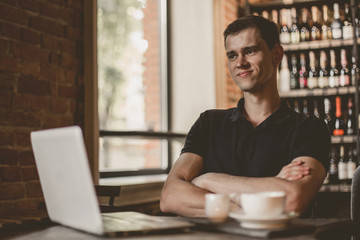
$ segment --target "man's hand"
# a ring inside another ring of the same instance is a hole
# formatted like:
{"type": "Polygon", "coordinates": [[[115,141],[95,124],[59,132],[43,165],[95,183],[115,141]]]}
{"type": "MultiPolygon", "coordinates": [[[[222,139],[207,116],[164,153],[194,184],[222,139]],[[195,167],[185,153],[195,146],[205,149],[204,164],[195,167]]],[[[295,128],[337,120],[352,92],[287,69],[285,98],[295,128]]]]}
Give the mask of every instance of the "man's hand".
{"type": "Polygon", "coordinates": [[[282,168],[278,175],[276,175],[276,177],[291,181],[300,179],[307,175],[309,175],[310,171],[309,167],[305,165],[305,164],[303,161],[299,160],[294,160],[294,161],[287,165],[282,168]]]}

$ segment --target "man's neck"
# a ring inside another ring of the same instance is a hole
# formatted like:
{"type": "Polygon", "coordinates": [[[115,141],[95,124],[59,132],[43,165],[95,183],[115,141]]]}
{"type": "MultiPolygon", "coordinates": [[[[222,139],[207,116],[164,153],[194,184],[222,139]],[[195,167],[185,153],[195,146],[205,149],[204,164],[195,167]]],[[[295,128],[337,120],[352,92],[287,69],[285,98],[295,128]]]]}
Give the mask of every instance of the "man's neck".
{"type": "Polygon", "coordinates": [[[245,99],[244,105],[243,114],[251,124],[255,127],[259,125],[274,112],[279,108],[281,104],[281,100],[279,94],[273,92],[273,94],[269,96],[261,96],[261,97],[248,93],[244,93],[244,101],[245,99]]]}

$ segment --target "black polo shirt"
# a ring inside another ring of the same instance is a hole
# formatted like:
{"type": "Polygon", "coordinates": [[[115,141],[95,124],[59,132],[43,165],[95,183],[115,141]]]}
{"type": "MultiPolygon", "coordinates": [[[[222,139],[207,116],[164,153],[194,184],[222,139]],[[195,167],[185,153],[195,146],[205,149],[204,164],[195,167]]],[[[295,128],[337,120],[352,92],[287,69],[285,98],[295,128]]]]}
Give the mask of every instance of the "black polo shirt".
{"type": "Polygon", "coordinates": [[[279,109],[278,109],[259,125],[254,128],[240,112],[244,105],[244,99],[240,99],[237,107],[225,110],[210,110],[203,112],[194,124],[188,134],[185,143],[182,153],[189,152],[199,155],[204,158],[204,166],[203,173],[210,172],[217,172],[240,176],[255,177],[262,177],[275,176],[280,172],[281,168],[289,163],[297,157],[304,156],[310,156],[320,161],[324,166],[327,171],[329,167],[329,160],[330,136],[326,124],[321,120],[314,116],[310,117],[306,117],[302,114],[297,113],[288,107],[283,100],[279,109]]]}

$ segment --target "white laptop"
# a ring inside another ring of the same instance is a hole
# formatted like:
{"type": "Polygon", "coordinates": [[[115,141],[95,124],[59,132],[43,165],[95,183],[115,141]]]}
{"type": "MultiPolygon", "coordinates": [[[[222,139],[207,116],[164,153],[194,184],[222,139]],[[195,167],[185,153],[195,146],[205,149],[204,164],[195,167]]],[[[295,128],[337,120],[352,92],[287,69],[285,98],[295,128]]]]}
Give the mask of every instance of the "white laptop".
{"type": "Polygon", "coordinates": [[[193,225],[185,221],[169,219],[168,217],[152,216],[134,212],[121,212],[101,214],[94,187],[91,175],[81,129],[77,126],[66,127],[46,130],[35,131],[31,133],[31,141],[37,167],[48,213],[51,220],[62,225],[98,235],[116,235],[121,234],[125,235],[137,233],[145,233],[151,231],[161,231],[171,229],[178,229],[190,227],[193,225]]]}

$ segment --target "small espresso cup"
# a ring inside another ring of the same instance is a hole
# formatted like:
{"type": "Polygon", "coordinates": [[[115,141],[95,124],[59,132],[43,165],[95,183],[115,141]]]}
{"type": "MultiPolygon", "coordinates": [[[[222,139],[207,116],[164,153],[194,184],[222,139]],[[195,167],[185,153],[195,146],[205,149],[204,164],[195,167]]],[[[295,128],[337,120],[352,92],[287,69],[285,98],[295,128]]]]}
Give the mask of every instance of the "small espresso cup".
{"type": "Polygon", "coordinates": [[[269,191],[265,192],[245,193],[240,194],[240,200],[241,206],[245,215],[252,217],[275,217],[283,214],[285,209],[285,202],[286,196],[285,192],[277,191],[269,191]]]}
{"type": "Polygon", "coordinates": [[[230,200],[228,195],[222,194],[218,194],[210,193],[205,195],[205,201],[206,199],[205,206],[205,211],[206,217],[210,219],[213,222],[221,222],[225,221],[228,215],[230,208],[230,200]]]}

